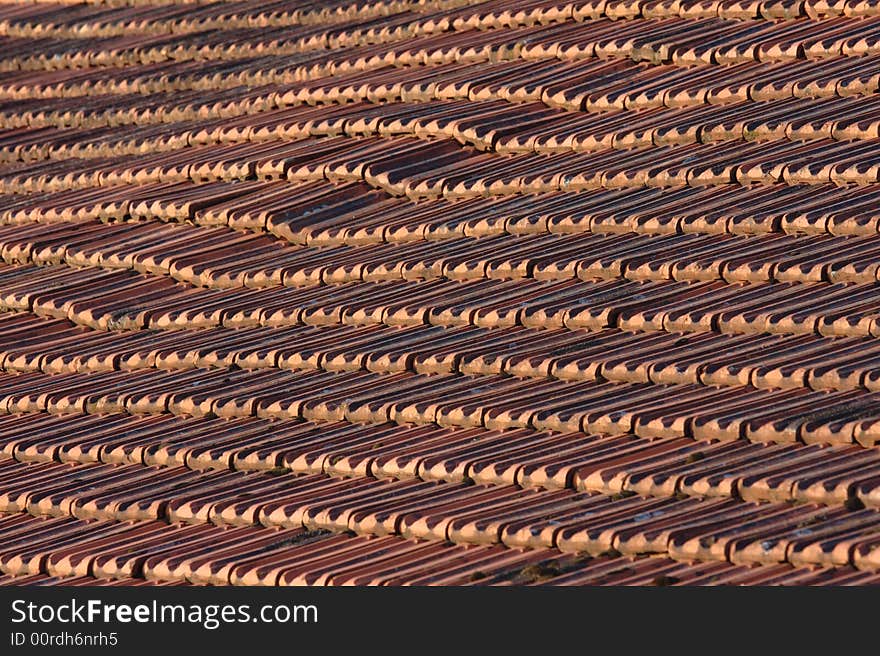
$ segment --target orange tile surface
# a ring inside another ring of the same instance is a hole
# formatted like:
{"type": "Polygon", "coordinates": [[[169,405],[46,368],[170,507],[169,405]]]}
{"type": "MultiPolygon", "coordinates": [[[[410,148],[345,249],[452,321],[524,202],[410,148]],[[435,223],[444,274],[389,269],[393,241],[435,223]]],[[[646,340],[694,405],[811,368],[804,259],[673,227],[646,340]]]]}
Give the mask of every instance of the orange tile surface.
{"type": "Polygon", "coordinates": [[[880,582],[880,7],[875,0],[717,2],[633,0],[337,0],[332,2],[0,0],[0,585],[872,585],[880,582]]]}

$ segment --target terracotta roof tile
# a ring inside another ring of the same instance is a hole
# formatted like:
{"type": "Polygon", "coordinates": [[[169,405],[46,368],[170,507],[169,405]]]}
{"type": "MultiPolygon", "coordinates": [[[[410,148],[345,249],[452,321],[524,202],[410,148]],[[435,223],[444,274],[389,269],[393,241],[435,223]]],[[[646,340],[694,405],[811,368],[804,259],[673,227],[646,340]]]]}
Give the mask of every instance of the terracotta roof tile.
{"type": "Polygon", "coordinates": [[[880,497],[877,260],[877,3],[854,0],[511,2],[426,1],[179,5],[157,1],[122,7],[0,4],[0,310],[0,585],[196,584],[309,585],[864,585],[877,583],[880,497]]]}

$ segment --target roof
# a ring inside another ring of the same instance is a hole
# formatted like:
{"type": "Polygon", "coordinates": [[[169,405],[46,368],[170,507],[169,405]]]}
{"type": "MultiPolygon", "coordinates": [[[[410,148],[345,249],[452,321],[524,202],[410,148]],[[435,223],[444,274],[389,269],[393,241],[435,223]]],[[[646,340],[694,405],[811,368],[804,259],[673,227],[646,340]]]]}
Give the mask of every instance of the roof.
{"type": "Polygon", "coordinates": [[[715,0],[211,2],[132,1],[120,6],[92,0],[0,6],[0,584],[75,585],[610,584],[867,584],[880,582],[880,94],[880,7],[875,0],[715,0]]]}

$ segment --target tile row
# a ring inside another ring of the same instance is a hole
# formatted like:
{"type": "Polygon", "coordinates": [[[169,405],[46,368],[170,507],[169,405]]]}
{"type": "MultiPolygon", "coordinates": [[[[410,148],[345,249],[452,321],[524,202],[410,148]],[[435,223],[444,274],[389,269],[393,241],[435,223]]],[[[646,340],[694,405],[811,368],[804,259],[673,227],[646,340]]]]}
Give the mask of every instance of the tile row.
{"type": "MultiPolygon", "coordinates": [[[[14,43],[47,42],[60,48],[62,62],[36,56],[26,60],[26,65],[36,62],[50,68],[60,65],[78,66],[107,64],[108,59],[117,63],[150,62],[166,59],[212,58],[237,59],[248,56],[245,51],[267,49],[278,55],[319,50],[339,53],[344,49],[430,37],[447,32],[474,32],[474,26],[466,23],[480,19],[473,4],[457,0],[438,0],[433,2],[392,2],[361,4],[324,3],[308,5],[290,2],[275,2],[261,5],[228,2],[201,6],[196,12],[173,6],[138,7],[128,2],[129,7],[109,8],[98,14],[86,4],[80,12],[70,14],[68,20],[47,22],[36,18],[7,19],[0,23],[0,31],[14,43]],[[91,48],[88,57],[78,57],[76,42],[85,50],[91,48]],[[229,41],[230,48],[222,48],[223,40],[229,41]]],[[[544,2],[529,7],[508,9],[509,19],[504,27],[511,29],[571,20],[571,8],[544,2]]],[[[478,27],[482,33],[502,26],[478,27]]]]}
{"type": "Polygon", "coordinates": [[[92,96],[88,98],[72,98],[7,101],[0,103],[0,114],[7,128],[79,126],[85,128],[110,127],[121,125],[139,125],[144,126],[183,120],[227,119],[278,108],[276,85],[268,86],[264,85],[256,87],[234,86],[209,95],[200,90],[169,92],[147,95],[92,96]]]}
{"type": "Polygon", "coordinates": [[[876,583],[877,573],[848,567],[812,569],[786,565],[736,565],[724,562],[684,563],[660,556],[572,556],[539,549],[524,551],[489,545],[449,545],[397,538],[335,535],[292,529],[283,530],[174,525],[165,526],[131,522],[118,527],[116,534],[112,522],[85,523],[80,520],[45,519],[11,515],[0,524],[2,536],[19,537],[21,529],[34,531],[33,540],[21,540],[17,547],[23,558],[7,552],[0,556],[0,569],[22,573],[0,575],[0,585],[208,585],[548,585],[860,585],[876,583]],[[61,533],[65,521],[68,539],[61,548],[51,543],[52,528],[61,533]],[[126,550],[125,539],[131,538],[135,548],[126,550]]]}
{"type": "MultiPolygon", "coordinates": [[[[586,191],[515,195],[503,198],[478,198],[451,202],[444,199],[415,203],[406,198],[391,196],[362,183],[235,181],[196,184],[189,182],[102,186],[76,190],[0,196],[0,222],[22,235],[22,250],[5,256],[6,261],[30,261],[34,249],[26,245],[27,237],[74,229],[71,225],[41,226],[33,223],[146,221],[140,225],[92,227],[105,232],[110,242],[64,249],[64,260],[78,266],[138,267],[134,259],[152,238],[160,243],[185,239],[209,242],[223,231],[205,232],[204,228],[228,227],[240,231],[264,232],[290,243],[315,247],[352,247],[387,243],[394,245],[471,237],[573,235],[570,240],[587,233],[626,240],[641,235],[700,234],[762,236],[762,240],[747,240],[748,244],[770,243],[776,234],[872,237],[878,234],[880,215],[876,210],[880,185],[841,187],[834,185],[786,185],[597,189],[586,191]],[[115,230],[129,233],[131,245],[112,239],[115,230]],[[177,224],[165,227],[154,220],[177,224]],[[141,242],[152,231],[154,237],[141,242]]],[[[280,284],[288,254],[294,267],[299,256],[321,257],[322,251],[284,250],[284,243],[275,243],[278,265],[265,261],[267,274],[247,274],[232,285],[264,286],[263,275],[280,284]]],[[[823,279],[866,281],[873,278],[872,268],[845,267],[846,272],[836,266],[823,271],[823,279]]],[[[294,284],[305,284],[314,277],[295,274],[294,284]]],[[[61,250],[49,250],[48,262],[60,257],[61,250]]],[[[755,274],[760,279],[769,279],[769,272],[755,274]]],[[[254,239],[255,246],[271,242],[254,239]]],[[[237,237],[226,231],[227,242],[237,237]]],[[[373,251],[360,250],[368,259],[373,251]]]]}
{"type": "Polygon", "coordinates": [[[817,61],[772,64],[750,61],[722,66],[698,64],[684,68],[666,64],[651,64],[623,59],[591,59],[568,61],[537,52],[521,61],[488,62],[476,69],[472,62],[434,62],[434,58],[402,68],[387,65],[382,58],[361,71],[338,72],[332,77],[302,75],[296,79],[280,78],[266,70],[266,58],[253,62],[254,75],[245,67],[232,73],[227,70],[203,68],[204,76],[187,70],[155,83],[136,75],[137,69],[127,70],[126,82],[114,84],[112,75],[99,79],[92,93],[164,92],[171,85],[181,91],[199,89],[204,94],[234,86],[279,85],[274,99],[278,106],[341,104],[368,101],[376,103],[458,100],[503,100],[511,102],[541,102],[549,106],[575,111],[605,112],[614,109],[662,106],[672,108],[728,104],[737,102],[807,98],[865,96],[878,89],[877,56],[831,57],[817,61]]]}
{"type": "Polygon", "coordinates": [[[707,3],[694,0],[668,2],[628,0],[620,1],[525,2],[512,7],[509,1],[498,0],[476,4],[455,0],[387,0],[383,2],[334,3],[306,6],[293,2],[273,2],[268,7],[239,2],[181,8],[180,4],[166,0],[145,3],[129,2],[124,7],[110,6],[97,13],[89,1],[67,12],[64,20],[59,20],[57,12],[43,0],[29,5],[5,5],[0,14],[0,34],[10,37],[31,38],[104,38],[128,35],[181,34],[211,30],[232,30],[250,27],[291,27],[299,25],[321,25],[384,17],[410,11],[410,21],[399,26],[388,19],[368,28],[349,27],[337,36],[341,45],[350,45],[355,34],[372,43],[393,30],[397,38],[472,28],[482,30],[519,27],[567,21],[650,18],[723,19],[790,19],[807,17],[818,19],[840,16],[861,17],[877,15],[878,11],[874,3],[863,0],[810,0],[792,3],[775,1],[751,2],[734,1],[707,3]]]}
{"type": "MultiPolygon", "coordinates": [[[[206,146],[217,148],[234,144],[299,141],[311,137],[413,137],[421,139],[454,139],[464,145],[502,154],[586,153],[639,148],[709,144],[733,141],[837,141],[876,140],[880,134],[880,100],[851,98],[795,99],[675,109],[645,109],[604,114],[563,112],[540,103],[512,104],[502,101],[456,101],[387,105],[356,103],[328,111],[304,105],[205,124],[189,121],[146,128],[133,126],[86,129],[22,128],[8,131],[0,140],[0,152],[6,162],[78,159],[102,159],[175,151],[198,152],[206,146]]],[[[252,173],[278,176],[286,170],[266,164],[252,173]]]]}
{"type": "MultiPolygon", "coordinates": [[[[598,435],[517,429],[505,430],[387,424],[358,424],[287,419],[104,415],[59,415],[32,413],[3,418],[2,454],[26,463],[96,463],[263,473],[278,477],[287,473],[439,482],[548,489],[569,489],[621,497],[634,494],[659,498],[735,498],[750,501],[801,502],[851,508],[880,507],[880,454],[875,450],[846,445],[798,445],[675,439],[640,439],[630,434],[598,435]]],[[[277,482],[257,477],[251,487],[261,494],[277,482]]],[[[175,519],[183,521],[194,515],[191,507],[175,510],[175,519]]]]}
{"type": "MultiPolygon", "coordinates": [[[[538,333],[513,326],[499,330],[468,326],[441,327],[435,326],[301,326],[140,332],[95,332],[64,320],[40,318],[23,312],[0,316],[0,370],[10,373],[79,373],[157,369],[174,371],[194,368],[231,367],[304,371],[369,371],[382,374],[413,373],[421,374],[508,375],[523,378],[641,383],[792,389],[809,388],[818,391],[879,390],[878,373],[879,346],[875,337],[830,339],[816,336],[743,335],[732,336],[709,333],[668,333],[650,334],[614,329],[592,332],[549,330],[538,333]]],[[[852,433],[810,437],[824,442],[847,435],[845,442],[853,440],[852,433]]]]}
{"type": "Polygon", "coordinates": [[[517,14],[510,8],[510,2],[505,0],[495,0],[481,5],[473,9],[474,18],[466,19],[469,25],[481,29],[496,27],[514,27],[518,16],[532,17],[545,16],[541,12],[546,5],[564,7],[566,19],[571,6],[571,17],[576,21],[599,20],[606,17],[614,19],[663,18],[679,17],[693,19],[719,18],[728,19],[759,19],[774,20],[807,17],[818,19],[839,16],[872,16],[878,11],[875,3],[862,0],[806,0],[802,2],[777,2],[771,1],[743,2],[736,0],[706,3],[699,0],[679,0],[671,3],[654,0],[602,0],[566,2],[546,2],[524,3],[526,7],[517,14]]]}
{"type": "Polygon", "coordinates": [[[858,390],[816,391],[805,388],[764,389],[683,384],[629,383],[530,379],[496,375],[416,374],[409,372],[385,374],[363,371],[213,369],[114,371],[47,375],[41,372],[3,374],[4,387],[0,399],[0,411],[14,415],[23,412],[154,415],[283,418],[301,418],[310,420],[431,425],[499,430],[516,428],[610,434],[631,432],[643,438],[744,439],[754,442],[860,443],[869,448],[877,442],[878,394],[858,390]]]}
{"type": "Polygon", "coordinates": [[[56,576],[49,576],[44,574],[24,575],[19,576],[2,574],[0,578],[0,586],[54,586],[77,587],[87,586],[116,587],[122,586],[129,587],[188,586],[192,584],[179,581],[150,581],[145,579],[127,578],[96,578],[89,576],[78,577],[56,576]]]}
{"type": "MultiPolygon", "coordinates": [[[[614,19],[602,19],[585,23],[568,23],[495,31],[478,30],[434,35],[394,44],[367,45],[342,53],[328,52],[317,67],[311,62],[303,64],[293,73],[295,81],[313,80],[319,77],[375,70],[389,64],[399,67],[430,65],[530,61],[554,59],[575,63],[591,59],[628,59],[651,66],[665,64],[680,68],[697,65],[725,66],[758,62],[768,66],[838,57],[857,58],[876,54],[876,42],[871,30],[877,18],[852,19],[840,18],[817,22],[806,19],[773,21],[728,20],[713,18],[690,20],[675,17],[624,22],[614,19]]],[[[282,84],[292,79],[289,74],[273,80],[282,84]]]]}
{"type": "MultiPolygon", "coordinates": [[[[166,34],[183,34],[213,30],[228,30],[316,25],[348,24],[345,31],[333,36],[347,45],[356,34],[363,39],[375,39],[396,27],[396,22],[390,19],[359,29],[360,23],[405,12],[410,13],[410,20],[397,28],[407,35],[450,29],[473,16],[474,11],[449,11],[470,4],[464,0],[387,0],[364,2],[327,2],[307,4],[285,0],[266,3],[252,3],[228,0],[224,2],[202,4],[172,0],[128,0],[122,3],[99,0],[39,0],[28,5],[6,4],[0,7],[0,35],[21,38],[85,39],[166,34]],[[54,5],[67,5],[62,18],[54,5]],[[412,13],[427,15],[419,18],[412,17],[412,13]]],[[[542,12],[537,8],[511,13],[512,27],[518,26],[520,21],[562,20],[571,18],[571,8],[542,12]]],[[[855,2],[846,15],[858,15],[855,2]]]]}
{"type": "MultiPolygon", "coordinates": [[[[880,543],[880,513],[872,509],[829,508],[810,504],[761,503],[719,499],[654,499],[635,495],[619,498],[562,490],[544,491],[498,486],[317,476],[267,477],[257,474],[200,474],[200,483],[174,493],[172,481],[186,475],[173,468],[153,469],[135,466],[81,465],[25,465],[17,463],[0,468],[3,512],[103,520],[114,519],[110,533],[124,531],[126,519],[179,521],[176,509],[180,508],[187,524],[216,523],[232,526],[252,526],[256,523],[273,528],[380,536],[400,536],[407,539],[550,550],[599,556],[613,551],[628,555],[659,554],[686,561],[727,561],[736,564],[765,564],[788,563],[798,566],[850,566],[874,571],[880,543]],[[259,480],[259,494],[253,486],[233,501],[226,500],[234,477],[247,489],[244,479],[259,480]],[[24,493],[16,483],[26,471],[32,485],[24,493]]],[[[167,547],[167,523],[139,523],[147,536],[160,531],[167,547]]],[[[33,540],[33,532],[19,525],[12,530],[33,540]]],[[[63,541],[56,528],[53,544],[63,541]]],[[[74,523],[68,523],[60,530],[70,531],[74,523]]],[[[84,575],[73,568],[66,575],[84,575]]],[[[126,535],[127,547],[137,543],[126,535]]],[[[301,556],[290,548],[287,557],[301,556]]]]}
{"type": "Polygon", "coordinates": [[[64,266],[0,265],[0,280],[4,280],[0,310],[31,312],[40,316],[62,319],[100,330],[172,330],[217,327],[291,327],[299,325],[404,326],[475,326],[484,328],[519,327],[543,330],[559,329],[596,331],[611,328],[640,332],[748,334],[818,335],[850,337],[879,336],[877,283],[828,283],[629,280],[623,279],[546,281],[525,279],[435,280],[396,280],[302,287],[205,289],[178,282],[155,271],[138,275],[132,271],[64,266]],[[46,276],[53,276],[53,289],[45,289],[46,276]]]}
{"type": "Polygon", "coordinates": [[[548,550],[513,551],[499,546],[471,546],[431,543],[392,537],[372,538],[364,536],[331,535],[326,532],[297,529],[280,530],[249,527],[219,527],[151,522],[88,522],[72,519],[25,519],[12,514],[0,526],[0,532],[13,543],[0,557],[0,569],[18,577],[48,576],[70,581],[85,577],[140,580],[156,585],[169,582],[222,585],[333,585],[356,584],[363,578],[374,585],[402,585],[413,579],[440,585],[446,578],[466,582],[470,579],[469,558],[486,568],[484,574],[513,577],[532,562],[574,563],[580,560],[548,550]],[[301,555],[302,568],[288,558],[294,554],[301,555]]]}
{"type": "Polygon", "coordinates": [[[851,185],[870,186],[880,182],[879,139],[867,139],[854,142],[823,139],[808,141],[731,142],[640,147],[624,151],[608,149],[590,153],[514,154],[504,155],[482,152],[448,139],[426,141],[412,137],[366,138],[333,137],[316,140],[250,143],[194,147],[148,155],[125,157],[0,164],[0,192],[11,194],[87,189],[124,184],[141,184],[279,179],[297,183],[327,180],[336,184],[361,183],[391,195],[415,200],[460,200],[542,193],[651,188],[665,189],[741,186],[851,185]]]}
{"type": "MultiPolygon", "coordinates": [[[[126,76],[117,92],[134,95],[106,96],[114,88],[106,71],[87,86],[100,102],[84,103],[80,93],[60,79],[27,73],[7,77],[1,93],[12,100],[2,105],[7,124],[18,126],[18,133],[52,134],[48,127],[76,125],[84,130],[60,132],[85,142],[84,151],[99,153],[100,139],[116,139],[113,151],[121,154],[148,148],[175,148],[185,141],[199,144],[212,129],[226,142],[243,133],[259,141],[276,135],[286,139],[328,134],[415,133],[451,135],[461,118],[467,125],[466,139],[480,134],[480,121],[490,122],[482,131],[495,133],[490,124],[501,120],[495,114],[529,109],[505,107],[506,103],[530,103],[534,116],[525,127],[536,136],[516,137],[516,124],[502,121],[497,146],[501,151],[594,149],[604,146],[628,147],[655,141],[659,144],[724,139],[785,137],[809,139],[824,136],[855,138],[872,135],[870,104],[855,95],[877,89],[877,57],[865,57],[856,66],[846,58],[829,59],[794,72],[791,66],[765,67],[756,63],[728,67],[681,69],[602,60],[573,64],[543,61],[489,65],[478,74],[468,64],[441,68],[387,69],[287,89],[264,85],[255,97],[248,94],[247,80],[221,67],[216,75],[206,65],[197,65],[205,84],[194,84],[187,73],[195,64],[154,65],[158,86],[147,81],[150,75],[126,76]],[[750,113],[755,106],[774,109],[764,122],[750,113]],[[574,116],[562,109],[595,113],[599,116],[574,116]],[[134,134],[135,142],[119,133],[121,125],[134,134]],[[606,115],[625,108],[642,114],[606,115]],[[777,113],[782,106],[788,108],[795,121],[777,113]],[[41,91],[31,84],[35,79],[48,86],[41,91]],[[331,102],[353,107],[319,108],[331,102]],[[403,108],[375,107],[403,102],[403,108]],[[620,120],[638,123],[631,129],[620,120]],[[834,109],[831,119],[822,109],[834,109]],[[443,112],[445,105],[458,111],[443,112]],[[140,94],[149,94],[149,105],[140,94]]],[[[30,139],[36,154],[47,151],[38,141],[30,139]]],[[[76,73],[77,84],[85,84],[84,73],[76,73]]],[[[63,138],[57,157],[65,154],[63,138]]]]}
{"type": "MultiPolygon", "coordinates": [[[[303,58],[294,74],[299,79],[370,67],[371,62],[405,66],[433,61],[471,63],[540,56],[551,56],[575,60],[590,57],[623,57],[655,63],[672,62],[683,67],[697,63],[731,64],[757,60],[770,63],[826,57],[877,54],[878,45],[872,30],[879,16],[875,7],[871,16],[839,16],[821,20],[781,16],[772,20],[710,16],[700,18],[650,17],[622,23],[615,17],[584,21],[482,27],[460,23],[449,27],[448,18],[415,20],[407,13],[381,19],[373,29],[358,27],[357,19],[329,30],[319,25],[278,25],[178,34],[156,33],[72,39],[53,38],[50,33],[33,38],[5,37],[0,44],[0,71],[45,70],[109,66],[128,66],[168,61],[209,60],[236,61],[267,54],[277,57],[295,55],[303,58]]],[[[753,9],[760,3],[740,3],[753,9]]]]}
{"type": "MultiPolygon", "coordinates": [[[[17,574],[1,582],[38,585],[108,584],[112,580],[139,581],[145,584],[254,585],[442,585],[475,583],[490,577],[526,583],[548,578],[544,572],[569,573],[593,563],[592,559],[562,554],[549,550],[513,550],[497,545],[458,545],[409,540],[393,536],[380,537],[335,535],[322,531],[244,527],[193,526],[152,522],[86,522],[74,519],[44,518],[23,519],[13,514],[0,529],[6,539],[18,540],[0,556],[0,570],[17,574]],[[21,534],[21,529],[33,531],[31,537],[21,534]],[[55,535],[62,538],[61,545],[54,542],[55,535]]],[[[613,581],[627,571],[623,558],[617,573],[607,565],[597,576],[613,581]]],[[[852,576],[858,571],[848,567],[845,571],[852,576]]],[[[870,577],[869,570],[859,574],[870,577]]]]}
{"type": "Polygon", "coordinates": [[[842,98],[869,95],[878,88],[877,55],[857,58],[841,57],[790,64],[745,63],[722,67],[707,65],[687,67],[638,63],[622,59],[589,59],[582,62],[561,62],[553,58],[489,64],[477,68],[468,63],[403,68],[388,66],[308,81],[282,82],[265,72],[270,63],[265,56],[251,62],[262,78],[255,79],[244,70],[230,71],[228,66],[182,63],[155,65],[147,69],[125,69],[114,77],[111,69],[92,74],[77,71],[48,74],[20,73],[7,76],[2,89],[7,101],[0,103],[0,111],[8,127],[35,128],[77,126],[90,129],[135,125],[142,127],[176,121],[243,118],[250,114],[263,114],[304,105],[489,101],[542,104],[552,108],[600,113],[616,110],[680,109],[751,102],[842,98]]]}
{"type": "MultiPolygon", "coordinates": [[[[201,226],[166,226],[154,221],[106,223],[96,220],[74,222],[38,221],[47,215],[66,218],[56,205],[44,205],[43,216],[33,216],[28,209],[17,210],[9,224],[0,226],[0,257],[7,265],[65,265],[165,275],[184,283],[215,289],[318,286],[362,282],[457,280],[462,281],[495,280],[552,281],[623,279],[632,281],[826,283],[876,283],[880,274],[876,258],[880,249],[875,235],[851,236],[776,234],[742,235],[682,233],[656,234],[584,232],[572,234],[461,236],[396,243],[371,242],[388,230],[401,203],[382,202],[371,191],[361,195],[351,188],[342,190],[334,197],[319,193],[301,204],[310,246],[291,245],[299,236],[296,224],[284,240],[260,233],[263,226],[280,233],[283,227],[270,218],[267,226],[245,224],[247,208],[270,212],[272,196],[246,184],[216,189],[171,189],[168,195],[147,189],[148,200],[129,199],[129,210],[139,218],[167,212],[162,218],[186,222],[186,213],[195,213],[201,226]],[[228,205],[196,209],[203,200],[226,200],[222,194],[242,193],[228,205]],[[219,223],[254,230],[257,234],[209,227],[219,223]],[[323,211],[316,215],[306,209],[323,201],[323,211]]],[[[782,220],[788,231],[814,228],[805,221],[793,221],[804,213],[790,212],[782,220]]],[[[820,324],[819,333],[837,334],[835,326],[820,324]]],[[[827,194],[816,194],[816,206],[828,201],[827,194]]],[[[504,220],[500,212],[481,222],[504,220]]],[[[292,205],[303,196],[282,196],[292,205]]],[[[867,204],[877,195],[869,193],[863,200],[867,204]]],[[[101,200],[113,204],[113,194],[101,200]]],[[[471,234],[480,228],[471,224],[471,234]]]]}
{"type": "MultiPolygon", "coordinates": [[[[632,563],[607,562],[601,557],[596,559],[590,568],[579,571],[566,572],[557,570],[559,575],[536,581],[532,585],[581,585],[692,586],[743,585],[764,586],[875,585],[878,575],[873,572],[858,571],[852,568],[807,568],[784,565],[770,565],[748,566],[717,563],[701,563],[687,564],[659,557],[633,559],[632,563]]],[[[551,567],[545,570],[545,574],[557,574],[551,567]]],[[[490,583],[494,583],[498,579],[493,577],[490,583]]]]}

